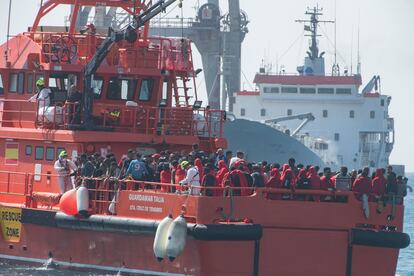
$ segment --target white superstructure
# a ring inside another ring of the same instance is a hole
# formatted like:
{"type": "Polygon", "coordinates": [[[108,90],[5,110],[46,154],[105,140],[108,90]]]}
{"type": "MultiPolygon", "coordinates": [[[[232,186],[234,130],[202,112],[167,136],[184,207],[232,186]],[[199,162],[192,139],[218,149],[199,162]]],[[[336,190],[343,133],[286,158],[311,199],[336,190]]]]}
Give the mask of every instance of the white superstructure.
{"type": "Polygon", "coordinates": [[[312,34],[312,42],[303,67],[298,67],[298,75],[276,74],[269,74],[262,68],[255,78],[257,91],[242,91],[237,93],[233,111],[236,117],[259,121],[270,124],[293,136],[319,155],[326,164],[334,168],[344,165],[350,168],[373,167],[383,167],[387,165],[394,141],[394,122],[387,112],[391,97],[381,94],[379,87],[379,77],[375,76],[365,88],[361,90],[361,75],[350,76],[337,74],[329,76],[325,75],[323,53],[319,55],[316,41],[317,13],[308,13],[312,15],[308,29],[312,34]],[[304,120],[302,124],[297,118],[304,120]]]}

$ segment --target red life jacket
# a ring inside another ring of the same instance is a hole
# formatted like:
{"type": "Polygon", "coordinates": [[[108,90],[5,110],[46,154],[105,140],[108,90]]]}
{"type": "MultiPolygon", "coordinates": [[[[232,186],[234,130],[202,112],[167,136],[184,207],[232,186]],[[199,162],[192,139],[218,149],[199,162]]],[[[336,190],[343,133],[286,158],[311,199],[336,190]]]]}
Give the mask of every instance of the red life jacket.
{"type": "Polygon", "coordinates": [[[312,166],[309,170],[308,175],[308,179],[309,177],[311,189],[320,189],[321,187],[321,181],[319,177],[316,172],[315,168],[313,167],[312,166]]]}
{"type": "Polygon", "coordinates": [[[381,196],[385,194],[386,192],[386,185],[387,181],[383,174],[382,169],[377,169],[376,171],[376,175],[372,182],[371,189],[372,189],[372,193],[378,196],[381,196]]]}
{"type": "Polygon", "coordinates": [[[199,173],[199,179],[202,180],[203,178],[204,172],[203,174],[204,169],[203,167],[202,160],[200,158],[196,158],[194,162],[194,164],[197,168],[199,173]]]}
{"type": "MultiPolygon", "coordinates": [[[[171,177],[172,175],[170,170],[169,169],[167,170],[162,170],[160,173],[160,181],[161,183],[165,183],[170,184],[171,182],[171,177]]],[[[170,186],[166,186],[162,185],[161,187],[161,191],[164,192],[169,192],[170,190],[170,186]]]]}
{"type": "MultiPolygon", "coordinates": [[[[237,169],[230,172],[230,177],[234,179],[237,177],[239,179],[240,185],[241,188],[248,188],[248,184],[245,176],[243,172],[237,169]]],[[[243,196],[246,196],[251,195],[251,191],[247,189],[241,189],[240,194],[243,196]]],[[[232,188],[233,187],[236,187],[236,183],[231,183],[232,188]]]]}
{"type": "Polygon", "coordinates": [[[224,160],[220,160],[218,163],[218,166],[219,170],[216,175],[216,180],[218,184],[221,184],[225,176],[229,171],[224,160]]]}
{"type": "Polygon", "coordinates": [[[353,191],[357,193],[357,197],[359,198],[363,195],[361,194],[367,194],[368,196],[371,192],[371,183],[370,178],[361,175],[354,181],[353,186],[353,191]]]}
{"type": "Polygon", "coordinates": [[[334,188],[334,184],[331,180],[331,178],[329,178],[324,175],[320,179],[320,189],[324,190],[328,190],[330,188],[334,188]]]}
{"type": "Polygon", "coordinates": [[[281,176],[278,169],[277,168],[273,168],[271,171],[270,178],[267,182],[266,185],[267,188],[281,188],[281,176]]]}

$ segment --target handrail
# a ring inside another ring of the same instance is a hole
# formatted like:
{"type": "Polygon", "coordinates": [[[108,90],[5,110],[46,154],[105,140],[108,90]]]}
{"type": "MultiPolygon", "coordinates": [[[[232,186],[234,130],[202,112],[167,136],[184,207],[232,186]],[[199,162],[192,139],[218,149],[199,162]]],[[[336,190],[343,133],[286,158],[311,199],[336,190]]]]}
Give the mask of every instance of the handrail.
{"type": "MultiPolygon", "coordinates": [[[[126,106],[124,101],[118,104],[112,103],[98,103],[95,104],[95,117],[101,119],[100,125],[105,128],[110,128],[120,132],[127,132],[140,133],[148,135],[164,135],[193,136],[223,138],[224,111],[206,108],[202,108],[195,110],[191,107],[166,107],[144,106],[126,106]],[[111,112],[115,110],[120,113],[118,117],[113,117],[111,112]],[[161,117],[160,118],[160,114],[165,114],[161,117]]],[[[69,129],[74,124],[73,117],[79,116],[79,122],[82,114],[77,111],[80,104],[76,102],[72,103],[68,102],[47,106],[40,104],[42,100],[37,103],[30,102],[24,100],[0,99],[0,102],[14,103],[18,105],[11,108],[4,107],[2,111],[3,116],[0,120],[0,123],[9,123],[16,127],[29,127],[31,123],[35,128],[58,129],[69,129]]]]}

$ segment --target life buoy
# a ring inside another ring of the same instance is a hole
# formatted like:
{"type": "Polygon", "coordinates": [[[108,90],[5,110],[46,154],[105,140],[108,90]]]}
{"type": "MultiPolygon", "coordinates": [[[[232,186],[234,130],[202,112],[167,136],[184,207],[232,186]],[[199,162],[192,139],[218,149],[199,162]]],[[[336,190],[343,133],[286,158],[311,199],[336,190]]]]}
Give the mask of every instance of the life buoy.
{"type": "Polygon", "coordinates": [[[88,216],[89,200],[89,196],[87,188],[82,186],[77,189],[73,189],[65,192],[62,196],[59,202],[60,210],[64,213],[71,216],[81,215],[82,216],[88,216]]]}
{"type": "Polygon", "coordinates": [[[166,254],[170,261],[174,261],[183,251],[186,243],[187,229],[187,224],[185,218],[181,215],[175,219],[171,224],[168,230],[167,236],[166,247],[166,254]]]}
{"type": "Polygon", "coordinates": [[[156,232],[154,240],[153,247],[154,254],[158,261],[162,261],[166,255],[166,251],[167,237],[168,231],[173,221],[173,219],[171,215],[169,215],[163,219],[158,226],[156,232]]]}

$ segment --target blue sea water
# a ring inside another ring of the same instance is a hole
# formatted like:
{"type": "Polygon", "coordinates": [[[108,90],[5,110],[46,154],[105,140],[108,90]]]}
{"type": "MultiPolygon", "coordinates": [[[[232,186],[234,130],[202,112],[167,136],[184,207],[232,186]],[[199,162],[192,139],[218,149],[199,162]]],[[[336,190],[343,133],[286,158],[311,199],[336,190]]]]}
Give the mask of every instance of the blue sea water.
{"type": "MultiPolygon", "coordinates": [[[[399,255],[397,271],[398,271],[397,275],[402,276],[414,276],[414,192],[410,192],[405,199],[405,204],[404,227],[404,232],[410,234],[411,243],[409,247],[400,251],[400,255],[399,255]]],[[[408,185],[410,185],[414,190],[414,172],[406,175],[409,179],[408,185]]]]}
{"type": "MultiPolygon", "coordinates": [[[[405,205],[404,232],[409,234],[412,242],[408,248],[401,250],[398,261],[397,276],[414,276],[414,192],[410,192],[405,199],[405,205]]],[[[55,276],[73,276],[77,275],[84,276],[89,276],[102,275],[101,273],[72,271],[50,268],[45,266],[41,267],[36,267],[12,263],[7,261],[0,261],[0,275],[9,276],[27,276],[25,275],[38,276],[48,275],[55,276]]],[[[414,188],[414,173],[408,175],[409,179],[409,185],[414,188]]]]}

